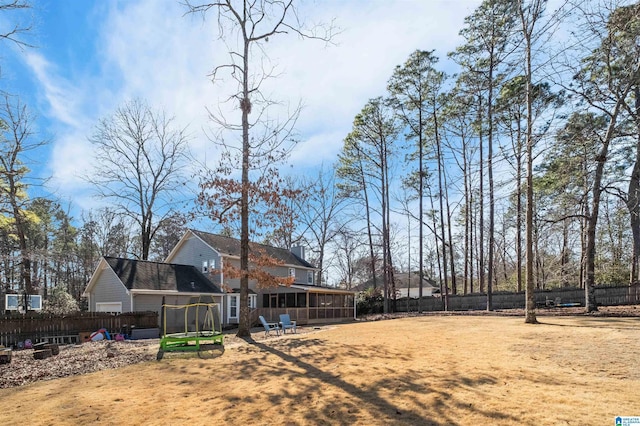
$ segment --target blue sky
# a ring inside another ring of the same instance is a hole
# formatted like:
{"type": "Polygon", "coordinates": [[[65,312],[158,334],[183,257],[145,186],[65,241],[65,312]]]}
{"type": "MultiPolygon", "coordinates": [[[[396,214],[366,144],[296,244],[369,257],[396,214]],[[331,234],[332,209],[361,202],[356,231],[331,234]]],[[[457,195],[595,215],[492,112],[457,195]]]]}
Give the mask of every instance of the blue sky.
{"type": "MultiPolygon", "coordinates": [[[[32,11],[34,29],[26,40],[38,47],[20,50],[6,43],[0,45],[1,88],[20,97],[37,117],[36,127],[41,137],[50,140],[50,144],[38,153],[38,164],[32,167],[37,175],[50,178],[45,188],[70,205],[74,214],[98,205],[86,183],[79,177],[84,173],[91,173],[92,151],[87,139],[99,119],[107,116],[125,102],[135,97],[145,99],[154,109],[163,109],[181,125],[190,127],[192,153],[201,158],[216,158],[216,149],[202,131],[210,126],[205,107],[213,107],[233,92],[233,87],[224,83],[213,85],[206,76],[213,67],[228,60],[226,50],[217,39],[217,29],[212,15],[206,22],[196,15],[184,16],[185,9],[178,1],[160,0],[37,0],[32,11]]],[[[479,0],[416,0],[352,1],[329,0],[304,2],[300,13],[312,21],[327,22],[333,18],[342,31],[337,37],[333,46],[293,37],[278,37],[269,43],[269,56],[282,74],[264,87],[280,100],[294,104],[301,100],[305,106],[297,126],[301,141],[291,155],[297,170],[312,171],[335,160],[354,117],[370,98],[384,94],[386,83],[396,65],[403,63],[414,49],[436,50],[442,61],[459,42],[458,34],[464,19],[479,4],[479,0]]],[[[0,30],[14,16],[0,16],[0,30]]]]}

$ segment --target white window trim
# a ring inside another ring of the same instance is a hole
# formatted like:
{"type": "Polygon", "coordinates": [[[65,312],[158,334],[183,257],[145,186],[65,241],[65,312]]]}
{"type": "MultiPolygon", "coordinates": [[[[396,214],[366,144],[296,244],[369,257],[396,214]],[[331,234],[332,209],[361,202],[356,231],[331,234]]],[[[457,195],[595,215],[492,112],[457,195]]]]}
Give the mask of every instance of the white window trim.
{"type": "Polygon", "coordinates": [[[5,297],[5,309],[8,310],[18,310],[20,305],[20,303],[19,299],[20,295],[16,294],[6,294],[5,297]],[[15,298],[15,304],[13,303],[9,304],[10,299],[14,300],[15,298]]]}
{"type": "Polygon", "coordinates": [[[307,271],[307,283],[311,285],[315,284],[314,283],[314,279],[315,274],[314,271],[307,271]]]}
{"type": "Polygon", "coordinates": [[[202,262],[202,267],[201,272],[203,273],[207,273],[208,271],[208,262],[209,261],[205,260],[203,261],[202,262]]]}
{"type": "Polygon", "coordinates": [[[230,321],[230,319],[236,319],[236,321],[239,317],[239,312],[240,304],[239,299],[241,297],[237,294],[232,294],[228,295],[228,300],[227,317],[230,321]],[[231,300],[236,300],[236,315],[234,316],[231,315],[231,311],[232,305],[231,300]]]}
{"type": "MultiPolygon", "coordinates": [[[[5,294],[5,310],[14,310],[19,311],[24,310],[24,306],[22,306],[24,299],[24,295],[18,294],[5,294]],[[9,299],[15,299],[17,304],[9,304],[9,299]]],[[[42,310],[42,305],[43,303],[41,295],[29,295],[29,311],[38,311],[42,310]],[[39,300],[39,308],[33,308],[33,300],[39,300]]]]}
{"type": "Polygon", "coordinates": [[[296,271],[295,268],[289,268],[289,277],[294,277],[294,279],[296,275],[296,271]]]}
{"type": "Polygon", "coordinates": [[[122,313],[122,302],[96,302],[96,312],[107,312],[122,313]],[[115,310],[111,309],[107,310],[101,310],[100,307],[104,307],[105,306],[112,306],[116,308],[115,310]]]}

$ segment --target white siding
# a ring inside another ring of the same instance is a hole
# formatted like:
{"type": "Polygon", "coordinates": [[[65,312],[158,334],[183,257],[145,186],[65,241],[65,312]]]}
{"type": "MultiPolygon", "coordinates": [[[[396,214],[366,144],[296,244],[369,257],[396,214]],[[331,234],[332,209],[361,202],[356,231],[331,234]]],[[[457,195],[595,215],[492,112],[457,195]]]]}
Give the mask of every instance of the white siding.
{"type": "Polygon", "coordinates": [[[96,311],[96,303],[101,302],[122,302],[122,312],[131,312],[132,310],[130,299],[126,289],[112,269],[108,267],[101,271],[98,279],[90,294],[90,302],[89,311],[94,312],[96,311]]]}

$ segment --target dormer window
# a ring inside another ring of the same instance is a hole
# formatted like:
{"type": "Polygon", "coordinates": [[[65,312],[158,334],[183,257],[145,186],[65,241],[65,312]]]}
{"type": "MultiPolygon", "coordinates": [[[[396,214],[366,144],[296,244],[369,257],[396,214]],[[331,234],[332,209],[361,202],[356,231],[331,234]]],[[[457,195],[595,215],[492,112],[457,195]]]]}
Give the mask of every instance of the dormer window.
{"type": "Polygon", "coordinates": [[[289,268],[289,277],[295,278],[296,274],[295,268],[289,268]]]}

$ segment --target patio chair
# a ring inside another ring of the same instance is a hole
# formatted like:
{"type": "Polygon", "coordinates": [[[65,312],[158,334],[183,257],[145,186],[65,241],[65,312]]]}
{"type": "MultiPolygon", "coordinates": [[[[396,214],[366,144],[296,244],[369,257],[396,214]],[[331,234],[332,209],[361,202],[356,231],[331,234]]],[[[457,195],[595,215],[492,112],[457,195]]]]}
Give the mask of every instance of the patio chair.
{"type": "Polygon", "coordinates": [[[285,334],[287,329],[292,329],[294,333],[297,333],[296,325],[296,321],[291,321],[290,316],[289,314],[280,314],[279,319],[280,317],[280,325],[282,329],[285,334]]]}
{"type": "Polygon", "coordinates": [[[275,331],[278,336],[280,332],[280,328],[278,324],[276,323],[271,323],[267,322],[263,316],[259,316],[259,319],[263,326],[265,331],[265,335],[269,335],[271,331],[275,331]]]}

